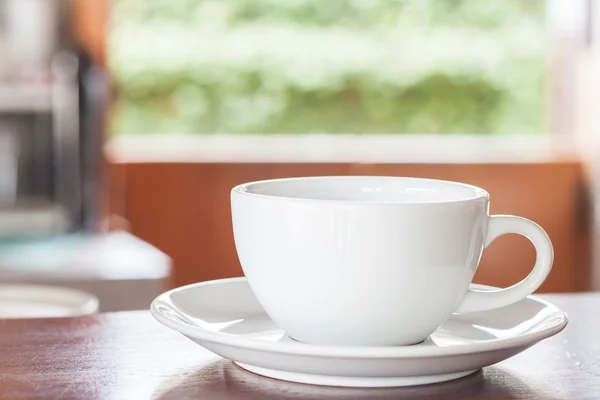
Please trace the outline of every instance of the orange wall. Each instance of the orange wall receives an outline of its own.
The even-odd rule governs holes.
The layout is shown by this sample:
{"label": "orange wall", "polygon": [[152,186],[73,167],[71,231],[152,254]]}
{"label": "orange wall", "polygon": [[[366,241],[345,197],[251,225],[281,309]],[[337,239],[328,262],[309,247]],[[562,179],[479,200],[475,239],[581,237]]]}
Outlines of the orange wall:
{"label": "orange wall", "polygon": [[109,19],[110,7],[110,0],[69,0],[69,7],[72,14],[72,29],[80,44],[88,50],[97,64],[104,65],[106,58],[106,30]]}
{"label": "orange wall", "polygon": [[[547,230],[555,245],[555,262],[553,271],[540,291],[559,292],[589,289],[590,269],[589,222],[591,217],[584,206],[585,190],[582,164],[575,162],[517,164],[453,164],[447,165],[425,164],[354,164],[222,163],[150,163],[113,165],[112,174],[118,173],[119,186],[111,197],[117,199],[116,211],[129,221],[132,233],[163,250],[174,259],[174,284],[181,285],[206,280],[243,275],[234,248],[230,215],[229,191],[236,184],[260,179],[291,176],[326,175],[383,175],[418,176],[462,181],[488,189],[492,197],[491,212],[518,215],[535,220]],[[533,265],[535,256],[532,245],[524,238],[509,234],[498,239],[485,252],[475,281],[501,286],[507,286],[523,278]]]}

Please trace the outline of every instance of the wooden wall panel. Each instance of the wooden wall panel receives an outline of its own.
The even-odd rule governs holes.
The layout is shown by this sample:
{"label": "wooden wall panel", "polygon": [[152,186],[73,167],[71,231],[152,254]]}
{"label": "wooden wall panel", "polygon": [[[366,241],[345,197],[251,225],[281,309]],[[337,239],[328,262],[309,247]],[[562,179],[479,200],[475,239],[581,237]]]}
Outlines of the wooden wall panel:
{"label": "wooden wall panel", "polygon": [[201,281],[242,275],[233,241],[230,211],[230,190],[234,185],[255,180],[290,176],[325,175],[341,175],[347,173],[347,166],[339,164],[224,164],[203,163],[183,164],[128,164],[127,217],[131,225],[132,233],[158,247],[174,259],[174,282],[178,285]]}
{"label": "wooden wall panel", "polygon": [[[581,214],[582,166],[577,162],[530,164],[358,164],[200,163],[125,164],[127,176],[125,218],[129,220],[132,233],[163,250],[174,259],[174,284],[180,285],[206,280],[242,275],[232,237],[229,196],[230,189],[236,184],[255,180],[291,176],[367,174],[373,175],[419,176],[460,181],[481,186],[490,192],[492,199],[491,212],[519,215],[536,221],[547,230],[555,245],[555,262],[554,269],[542,290],[546,292],[586,290],[589,280],[589,233],[585,223],[587,216]],[[476,281],[501,286],[507,286],[523,278],[534,264],[534,247],[524,238],[511,235],[500,238],[485,251]]]}
{"label": "wooden wall panel", "polygon": [[[409,176],[453,180],[471,184],[481,187],[488,191],[491,197],[490,214],[509,214],[521,216],[535,221],[547,231],[555,246],[555,268],[540,290],[548,292],[565,291],[584,289],[585,283],[577,280],[576,270],[580,270],[580,275],[589,275],[589,266],[580,262],[579,255],[589,252],[589,233],[578,219],[583,172],[582,167],[578,162],[562,162],[564,163],[467,165],[463,164],[439,165],[354,165],[352,174]],[[525,277],[533,266],[535,261],[535,252],[533,246],[526,238],[516,235],[506,235],[497,239],[485,250],[475,282],[505,287],[512,285]]]}

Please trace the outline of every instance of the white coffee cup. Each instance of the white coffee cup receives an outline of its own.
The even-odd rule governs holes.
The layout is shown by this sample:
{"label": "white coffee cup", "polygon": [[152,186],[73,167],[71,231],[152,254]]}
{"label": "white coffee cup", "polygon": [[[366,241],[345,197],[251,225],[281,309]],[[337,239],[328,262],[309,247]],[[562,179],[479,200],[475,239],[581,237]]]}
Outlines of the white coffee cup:
{"label": "white coffee cup", "polygon": [[[549,274],[553,261],[553,248],[547,233],[535,223],[520,217],[488,214],[490,198],[487,192],[480,188],[455,182],[413,178],[412,177],[315,177],[280,179],[247,183],[233,188],[231,195],[234,236],[239,259],[250,286],[268,315],[293,339],[308,344],[370,346],[410,345],[423,341],[453,313],[482,311],[506,306],[519,301],[536,290]],[[535,246],[537,257],[532,272],[515,286],[495,291],[477,291],[469,288],[483,251],[496,237],[507,233],[516,233],[528,237]]]}

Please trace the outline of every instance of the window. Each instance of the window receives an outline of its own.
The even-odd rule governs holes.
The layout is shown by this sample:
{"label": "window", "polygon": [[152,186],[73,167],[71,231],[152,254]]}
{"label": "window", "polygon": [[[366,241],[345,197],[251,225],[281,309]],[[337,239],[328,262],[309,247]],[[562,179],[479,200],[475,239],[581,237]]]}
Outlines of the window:
{"label": "window", "polygon": [[537,133],[546,131],[546,71],[548,55],[544,0],[397,0],[252,0],[115,0],[108,40],[108,60],[118,91],[112,129],[116,133],[451,133],[477,134]]}

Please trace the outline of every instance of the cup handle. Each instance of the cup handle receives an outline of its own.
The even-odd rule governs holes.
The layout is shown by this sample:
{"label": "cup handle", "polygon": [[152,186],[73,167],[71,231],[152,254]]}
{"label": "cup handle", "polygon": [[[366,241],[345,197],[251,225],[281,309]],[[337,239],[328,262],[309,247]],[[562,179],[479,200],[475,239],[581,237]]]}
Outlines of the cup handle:
{"label": "cup handle", "polygon": [[550,239],[546,232],[537,224],[525,218],[507,215],[490,216],[484,247],[488,247],[497,237],[509,233],[515,233],[527,237],[534,245],[536,252],[536,262],[530,274],[520,282],[510,287],[503,289],[488,291],[469,289],[454,313],[463,313],[483,311],[499,308],[515,303],[534,292],[545,280],[552,268],[554,253],[553,247]]}

